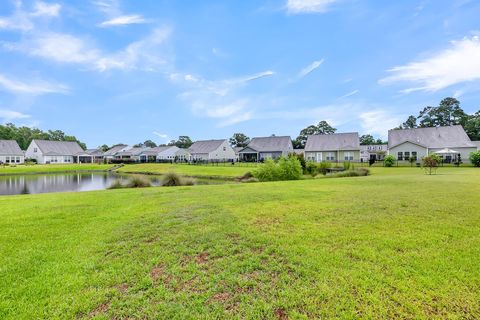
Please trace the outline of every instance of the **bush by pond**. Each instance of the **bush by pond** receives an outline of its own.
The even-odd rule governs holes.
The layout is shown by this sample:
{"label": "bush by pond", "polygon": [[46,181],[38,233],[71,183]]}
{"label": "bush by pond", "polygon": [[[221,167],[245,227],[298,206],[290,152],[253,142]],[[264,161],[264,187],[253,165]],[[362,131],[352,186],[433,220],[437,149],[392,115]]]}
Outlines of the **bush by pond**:
{"label": "bush by pond", "polygon": [[260,181],[273,181],[292,180],[296,180],[301,179],[303,172],[301,164],[299,160],[295,157],[290,157],[288,158],[282,157],[276,162],[271,159],[267,159],[264,164],[261,165],[252,172],[253,176]]}
{"label": "bush by pond", "polygon": [[173,186],[191,186],[196,184],[195,180],[191,178],[184,178],[175,173],[171,172],[166,174],[163,177],[162,186],[170,187]]}

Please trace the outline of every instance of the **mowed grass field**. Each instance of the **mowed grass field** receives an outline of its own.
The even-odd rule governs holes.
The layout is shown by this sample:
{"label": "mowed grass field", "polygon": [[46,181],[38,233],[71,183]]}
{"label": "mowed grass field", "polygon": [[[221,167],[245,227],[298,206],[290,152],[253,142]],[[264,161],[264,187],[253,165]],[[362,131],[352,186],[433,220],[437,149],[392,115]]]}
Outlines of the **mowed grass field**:
{"label": "mowed grass field", "polygon": [[257,166],[252,164],[248,166],[242,165],[221,164],[217,166],[215,165],[200,165],[178,164],[149,163],[147,164],[132,164],[126,165],[119,169],[118,172],[163,174],[170,172],[174,172],[180,175],[196,177],[221,177],[232,178],[241,176],[247,172],[252,170]]}
{"label": "mowed grass field", "polygon": [[126,189],[92,192],[0,197],[0,319],[88,319],[309,319],[313,318],[434,319],[480,319],[480,170],[473,168],[441,168],[437,175],[427,176],[418,168],[374,168],[372,176],[283,182],[165,188]]}
{"label": "mowed grass field", "polygon": [[45,165],[28,165],[6,166],[0,166],[0,175],[22,174],[39,173],[53,173],[57,172],[78,171],[104,171],[110,169],[115,165],[107,164],[47,164]]}

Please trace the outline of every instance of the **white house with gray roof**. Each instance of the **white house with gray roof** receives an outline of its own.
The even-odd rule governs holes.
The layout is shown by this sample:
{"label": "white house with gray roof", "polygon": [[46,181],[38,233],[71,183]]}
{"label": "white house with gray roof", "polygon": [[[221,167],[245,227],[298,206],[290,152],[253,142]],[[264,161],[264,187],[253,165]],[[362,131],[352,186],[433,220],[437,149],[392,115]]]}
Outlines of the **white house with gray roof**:
{"label": "white house with gray roof", "polygon": [[103,155],[105,159],[110,160],[115,159],[115,157],[117,153],[125,151],[133,147],[124,144],[120,144],[115,146],[114,146],[108,150],[106,151],[105,151]]}
{"label": "white house with gray roof", "polygon": [[370,160],[377,161],[383,161],[385,157],[388,153],[388,145],[386,144],[377,144],[375,145],[360,145],[360,157],[361,161],[365,162],[369,162]]}
{"label": "white house with gray roof", "polygon": [[82,162],[92,162],[92,156],[83,150],[77,142],[65,141],[60,141],[38,140],[34,139],[30,144],[25,153],[25,157],[29,159],[35,159],[40,164],[60,164]]}
{"label": "white house with gray roof", "polygon": [[333,162],[342,162],[346,161],[355,162],[360,162],[360,149],[359,136],[357,132],[351,133],[340,133],[321,135],[309,135],[307,141],[305,148],[305,157],[307,161],[322,162],[322,161]]}
{"label": "white house with gray roof", "polygon": [[240,162],[241,161],[253,162],[262,161],[268,159],[277,159],[282,156],[286,157],[290,153],[294,151],[292,142],[291,137],[287,136],[272,136],[268,137],[258,137],[252,138],[247,146],[238,152]]}
{"label": "white house with gray roof", "polygon": [[24,159],[25,159],[24,153],[20,148],[18,144],[15,140],[0,140],[0,163],[7,164],[20,164],[24,163]]}
{"label": "white house with gray roof", "polygon": [[236,159],[235,151],[233,149],[230,145],[227,139],[222,139],[220,140],[210,140],[196,141],[188,150],[190,156],[190,160],[195,161],[232,161]]}
{"label": "white house with gray roof", "polygon": [[444,157],[445,162],[451,162],[460,155],[462,162],[469,162],[469,157],[470,153],[476,151],[478,147],[475,143],[471,141],[461,125],[455,125],[453,126],[393,130],[388,131],[388,140],[389,154],[393,155],[398,161],[405,161],[412,157],[417,160],[429,154],[434,153],[446,148],[459,153],[453,154],[445,154]]}

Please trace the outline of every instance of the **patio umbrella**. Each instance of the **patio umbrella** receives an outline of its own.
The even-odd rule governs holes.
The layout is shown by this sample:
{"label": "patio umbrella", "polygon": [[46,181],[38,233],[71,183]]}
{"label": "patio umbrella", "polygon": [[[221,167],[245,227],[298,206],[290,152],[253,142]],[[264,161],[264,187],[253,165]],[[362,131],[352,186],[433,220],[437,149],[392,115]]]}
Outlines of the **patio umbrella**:
{"label": "patio umbrella", "polygon": [[444,148],[444,149],[434,152],[434,153],[439,154],[459,154],[459,152],[448,148]]}

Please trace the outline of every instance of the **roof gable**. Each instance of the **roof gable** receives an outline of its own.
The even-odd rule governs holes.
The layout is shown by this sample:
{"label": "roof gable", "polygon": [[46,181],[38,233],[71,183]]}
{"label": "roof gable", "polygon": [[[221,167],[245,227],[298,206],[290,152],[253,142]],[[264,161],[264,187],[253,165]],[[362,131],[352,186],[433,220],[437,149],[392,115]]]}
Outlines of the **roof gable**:
{"label": "roof gable", "polygon": [[288,152],[293,150],[293,146],[291,141],[291,137],[287,136],[273,136],[269,137],[256,137],[251,140],[247,147],[254,150],[258,152]]}
{"label": "roof gable", "polygon": [[0,140],[0,155],[16,155],[20,156],[24,155],[23,151],[20,148],[16,140]]}
{"label": "roof gable", "polygon": [[388,134],[388,144],[389,148],[399,145],[405,142],[409,142],[430,148],[459,147],[475,147],[475,143],[472,143],[462,126],[458,125],[454,126],[437,127],[425,128],[406,129],[398,130],[390,130]]}
{"label": "roof gable", "polygon": [[194,143],[192,145],[188,150],[190,153],[195,154],[205,154],[210,153],[216,150],[226,141],[228,140],[225,139],[221,139],[223,140],[211,140],[197,141]]}
{"label": "roof gable", "polygon": [[360,150],[359,137],[357,131],[352,133],[340,133],[321,135],[309,135],[307,141],[305,151],[324,151],[347,150]]}
{"label": "roof gable", "polygon": [[33,140],[36,144],[43,154],[56,155],[68,155],[72,156],[84,152],[78,143],[73,141],[61,141],[39,140]]}

